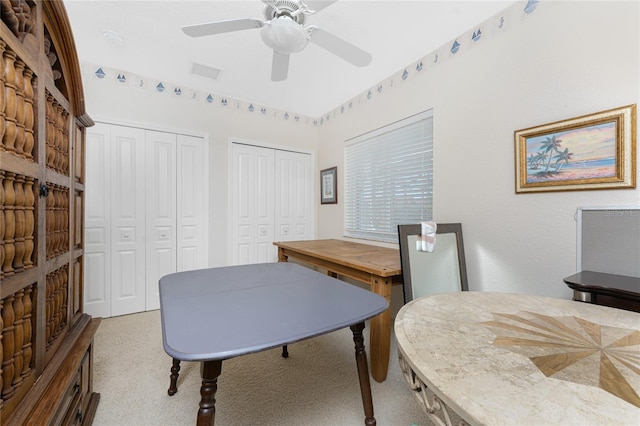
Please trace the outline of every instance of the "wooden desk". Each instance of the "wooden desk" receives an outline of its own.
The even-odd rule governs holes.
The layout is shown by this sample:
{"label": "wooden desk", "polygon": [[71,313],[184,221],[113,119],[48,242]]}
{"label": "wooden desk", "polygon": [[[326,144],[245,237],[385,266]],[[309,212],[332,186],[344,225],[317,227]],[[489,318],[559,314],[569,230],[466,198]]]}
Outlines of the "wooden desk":
{"label": "wooden desk", "polygon": [[[289,257],[327,270],[329,274],[334,277],[341,275],[369,285],[372,292],[383,296],[391,305],[391,285],[402,283],[402,274],[399,251],[394,249],[347,241],[329,239],[331,240],[311,240],[273,243],[278,247],[278,257],[280,262],[286,262]],[[386,379],[389,361],[391,322],[391,311],[390,306],[385,312],[371,319],[370,347],[372,377],[378,382],[382,382]]]}
{"label": "wooden desk", "polygon": [[445,417],[442,410],[448,407],[470,425],[637,425],[640,418],[640,313],[568,300],[520,294],[480,292],[455,292],[419,298],[403,306],[395,319],[395,332],[402,369],[415,395],[425,406],[426,415]]}
{"label": "wooden desk", "polygon": [[352,329],[358,375],[365,415],[365,425],[376,425],[363,335],[366,320],[384,311],[389,306],[382,297],[299,265],[280,263],[265,263],[188,271],[166,275],[159,282],[163,344],[166,353],[173,358],[169,395],[176,394],[181,360],[202,362],[202,376],[201,397],[197,419],[198,426],[214,424],[217,383],[223,360],[285,345],[348,327]]}
{"label": "wooden desk", "polygon": [[569,288],[574,289],[574,300],[640,312],[640,278],[604,273],[589,271],[582,271],[563,279]]}

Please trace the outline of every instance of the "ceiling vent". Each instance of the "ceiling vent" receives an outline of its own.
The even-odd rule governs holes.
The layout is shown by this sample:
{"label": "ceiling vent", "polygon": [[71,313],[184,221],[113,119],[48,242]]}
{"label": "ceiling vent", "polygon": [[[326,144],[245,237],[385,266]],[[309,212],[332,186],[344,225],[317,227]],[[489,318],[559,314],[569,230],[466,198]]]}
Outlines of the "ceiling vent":
{"label": "ceiling vent", "polygon": [[218,79],[222,71],[222,70],[214,67],[194,62],[191,70],[192,74],[197,75],[215,80],[219,80]]}

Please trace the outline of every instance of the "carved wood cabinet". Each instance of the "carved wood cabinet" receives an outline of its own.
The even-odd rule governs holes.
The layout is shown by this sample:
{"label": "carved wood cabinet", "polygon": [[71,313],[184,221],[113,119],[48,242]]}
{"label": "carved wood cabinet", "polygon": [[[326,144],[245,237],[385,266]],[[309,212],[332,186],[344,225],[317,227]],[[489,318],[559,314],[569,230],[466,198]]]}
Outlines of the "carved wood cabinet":
{"label": "carved wood cabinet", "polygon": [[0,322],[0,424],[91,424],[99,398],[92,390],[93,337],[100,321],[83,313],[82,301],[84,252],[83,233],[84,190],[85,178],[84,153],[85,128],[94,124],[85,111],[79,65],[67,15],[62,1],[20,0],[0,0]]}

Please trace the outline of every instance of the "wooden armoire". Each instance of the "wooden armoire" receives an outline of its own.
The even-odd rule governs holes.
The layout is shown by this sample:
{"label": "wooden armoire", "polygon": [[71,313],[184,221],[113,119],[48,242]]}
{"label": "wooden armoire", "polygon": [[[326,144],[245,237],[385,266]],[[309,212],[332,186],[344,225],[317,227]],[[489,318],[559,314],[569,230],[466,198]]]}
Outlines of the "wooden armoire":
{"label": "wooden armoire", "polygon": [[92,389],[93,338],[100,321],[83,313],[83,224],[85,169],[84,160],[85,128],[94,124],[86,114],[78,60],[68,18],[62,1],[22,0],[0,0],[0,342],[0,425],[90,424],[100,398]]}

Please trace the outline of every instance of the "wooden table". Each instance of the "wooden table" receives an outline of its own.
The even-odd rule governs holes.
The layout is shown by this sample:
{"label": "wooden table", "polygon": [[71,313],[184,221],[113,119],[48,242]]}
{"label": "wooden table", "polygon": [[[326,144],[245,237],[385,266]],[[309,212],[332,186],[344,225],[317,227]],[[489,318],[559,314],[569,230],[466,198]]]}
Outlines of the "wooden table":
{"label": "wooden table", "polygon": [[613,274],[589,271],[582,271],[563,279],[569,288],[574,289],[574,300],[640,312],[640,278]]}
{"label": "wooden table", "polygon": [[[402,274],[399,251],[394,249],[358,243],[342,240],[328,239],[330,240],[310,240],[273,243],[278,247],[278,258],[280,262],[286,262],[289,257],[324,269],[333,277],[341,276],[350,278],[370,286],[371,291],[382,296],[391,304],[391,285],[402,283]],[[371,367],[372,377],[378,382],[382,382],[386,379],[389,361],[391,326],[391,311],[390,306],[386,311],[371,320],[370,343]]]}
{"label": "wooden table", "polygon": [[299,265],[282,263],[268,263],[198,270],[175,273],[162,277],[159,283],[163,344],[166,353],[173,358],[169,396],[176,393],[181,360],[202,362],[202,376],[201,397],[197,419],[197,425],[213,425],[215,416],[215,397],[223,360],[286,345],[348,327],[352,329],[357,369],[365,415],[365,425],[375,425],[367,359],[363,341],[363,331],[366,320],[386,310],[388,305],[384,298]]}
{"label": "wooden table", "polygon": [[403,306],[395,319],[395,330],[401,367],[415,395],[425,406],[426,416],[440,415],[441,420],[447,407],[471,425],[638,425],[640,418],[640,313],[568,300],[521,294],[478,292],[455,292],[419,298]]}

